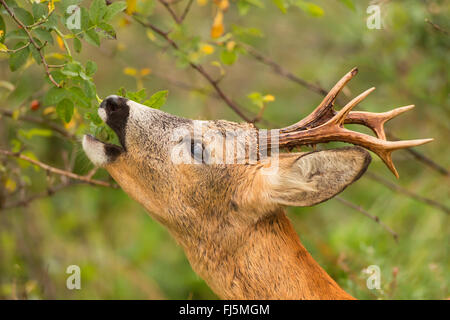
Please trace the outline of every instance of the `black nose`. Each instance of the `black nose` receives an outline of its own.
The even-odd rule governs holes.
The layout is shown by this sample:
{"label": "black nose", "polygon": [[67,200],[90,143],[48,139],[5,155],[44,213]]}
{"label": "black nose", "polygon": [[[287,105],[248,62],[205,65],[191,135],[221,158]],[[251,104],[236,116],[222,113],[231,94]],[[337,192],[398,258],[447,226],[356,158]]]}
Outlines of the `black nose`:
{"label": "black nose", "polygon": [[111,95],[109,96],[103,100],[99,107],[100,108],[104,108],[107,112],[108,113],[112,112],[117,111],[120,109],[127,108],[127,99],[115,95]]}

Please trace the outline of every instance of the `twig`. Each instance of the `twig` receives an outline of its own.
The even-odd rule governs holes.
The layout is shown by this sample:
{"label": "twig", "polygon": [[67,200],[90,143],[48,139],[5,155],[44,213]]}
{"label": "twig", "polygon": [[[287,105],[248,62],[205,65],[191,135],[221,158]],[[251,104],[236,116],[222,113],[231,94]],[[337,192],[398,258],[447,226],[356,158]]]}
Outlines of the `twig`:
{"label": "twig", "polygon": [[326,96],[328,92],[323,88],[317,85],[307,81],[295,75],[288,71],[271,59],[263,55],[250,46],[244,44],[244,47],[250,55],[251,55],[257,60],[261,62],[266,65],[270,66],[274,72],[310,90],[322,95]]}
{"label": "twig", "polygon": [[436,208],[442,211],[447,214],[450,214],[450,209],[444,205],[436,201],[419,195],[400,186],[391,182],[383,177],[379,175],[372,172],[366,172],[365,175],[371,179],[376,181],[384,185],[393,191],[401,193],[406,195],[420,202],[427,204]]}
{"label": "twig", "polygon": [[339,196],[336,196],[335,199],[347,206],[352,208],[357,211],[374,221],[378,224],[384,229],[391,234],[395,241],[398,242],[398,234],[388,226],[381,221],[378,216],[375,216],[371,214],[361,207]]}
{"label": "twig", "polygon": [[441,27],[435,23],[434,23],[428,19],[425,19],[425,23],[426,22],[431,25],[434,29],[446,35],[449,35],[449,32]]}
{"label": "twig", "polygon": [[180,19],[180,23],[182,23],[185,19],[187,15],[188,14],[190,9],[193,2],[193,0],[189,0],[188,4],[186,6]]}
{"label": "twig", "polygon": [[103,186],[108,187],[116,188],[117,187],[110,184],[104,181],[92,179],[86,176],[82,176],[77,174],[50,166],[37,160],[32,159],[24,155],[7,150],[3,149],[0,149],[0,154],[24,160],[40,167],[45,170],[49,172],[68,177],[72,179],[79,180],[91,184]]}
{"label": "twig", "polygon": [[182,21],[180,19],[173,10],[170,4],[164,0],[159,0],[159,1],[167,10],[171,15],[173,19],[177,24],[181,24]]}
{"label": "twig", "polygon": [[[238,105],[225,94],[218,84],[204,69],[201,65],[189,62],[190,66],[203,76],[213,87],[216,91],[220,98],[237,114],[244,120],[248,122],[252,122],[252,120],[241,111],[241,107]],[[141,24],[143,26],[152,30],[156,33],[162,37],[177,51],[182,52],[178,45],[169,37],[168,33],[163,31],[157,27],[150,23],[142,21],[135,15],[133,15],[134,20]]]}
{"label": "twig", "polygon": [[[25,115],[20,115],[17,120],[19,120],[34,123],[43,125],[60,134],[63,136],[72,140],[76,140],[76,136],[65,129],[56,124],[41,118]],[[13,117],[13,112],[9,110],[6,110],[0,109],[0,114],[1,114],[8,117]]]}
{"label": "twig", "polygon": [[40,57],[46,73],[52,83],[57,87],[61,87],[54,79],[50,72],[49,68],[41,48],[36,42],[34,39],[27,26],[16,17],[14,13],[9,7],[6,3],[5,0],[0,0],[0,2],[4,7],[13,20],[26,32],[29,39],[31,43],[36,49],[38,52]]}

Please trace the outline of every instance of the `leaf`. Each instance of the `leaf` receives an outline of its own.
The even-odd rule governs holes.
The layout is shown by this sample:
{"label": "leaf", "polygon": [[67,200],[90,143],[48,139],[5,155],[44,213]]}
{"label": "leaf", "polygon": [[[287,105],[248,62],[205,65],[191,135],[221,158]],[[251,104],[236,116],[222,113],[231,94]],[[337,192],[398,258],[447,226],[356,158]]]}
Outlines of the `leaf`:
{"label": "leaf", "polygon": [[43,28],[38,28],[33,30],[37,36],[40,40],[50,42],[48,43],[53,44],[53,38],[51,32]]}
{"label": "leaf", "polygon": [[126,13],[130,15],[134,13],[135,11],[136,13],[137,1],[138,0],[127,0],[126,3],[127,1],[127,6]]}
{"label": "leaf", "polygon": [[46,17],[48,10],[46,5],[41,3],[33,2],[32,7],[32,12],[34,17],[34,21],[36,22]]}
{"label": "leaf", "polygon": [[68,123],[72,118],[74,110],[74,105],[72,101],[68,99],[63,99],[63,100],[59,102],[56,108],[56,112],[61,119],[65,122]]}
{"label": "leaf", "polygon": [[353,2],[353,0],[338,0],[350,9],[354,11],[356,11],[356,8]]}
{"label": "leaf", "polygon": [[143,104],[153,108],[158,109],[164,105],[166,101],[166,99],[168,95],[168,90],[163,90],[155,93],[146,101]]}
{"label": "leaf", "polygon": [[295,3],[295,5],[299,7],[300,9],[309,14],[312,16],[317,17],[323,16],[324,12],[322,8],[319,6],[315,4],[301,0],[297,0]]}
{"label": "leaf", "polygon": [[219,10],[216,15],[214,19],[213,24],[211,30],[211,37],[214,38],[218,38],[223,34],[224,30],[223,19],[223,15],[222,11]]}
{"label": "leaf", "polygon": [[231,65],[236,61],[237,57],[237,55],[235,51],[233,50],[234,51],[223,50],[221,53],[220,58],[223,64],[227,65]]}
{"label": "leaf", "polygon": [[92,76],[97,70],[97,65],[96,63],[92,61],[88,61],[86,65],[86,69],[85,69],[87,77],[88,76]]}
{"label": "leaf", "polygon": [[85,40],[92,45],[99,46],[100,46],[100,39],[97,33],[94,29],[89,29],[91,30],[86,31],[84,35],[85,35]]}
{"label": "leaf", "polygon": [[111,40],[115,40],[116,38],[116,33],[114,29],[111,25],[101,22],[98,26],[100,29],[101,33],[104,37],[109,39]]}
{"label": "leaf", "polygon": [[[19,69],[20,67],[24,65],[28,58],[30,54],[30,51],[29,46],[26,47],[18,51],[11,54],[9,60],[9,64],[11,71],[15,71]],[[22,42],[18,42],[14,48],[14,49],[18,49],[24,46],[26,44]]]}
{"label": "leaf", "polygon": [[127,6],[126,2],[122,1],[118,1],[113,3],[107,7],[106,13],[104,16],[104,21],[108,22],[110,20],[117,14],[120,12],[121,12],[127,8]]}
{"label": "leaf", "polygon": [[58,103],[67,96],[67,91],[63,88],[51,87],[53,88],[49,89],[44,97],[43,102],[44,105],[48,106],[52,105],[56,105]]}
{"label": "leaf", "polygon": [[13,9],[15,15],[22,23],[26,25],[30,25],[34,23],[34,20],[32,15],[26,10],[22,8],[18,7]]}
{"label": "leaf", "polygon": [[73,44],[74,50],[78,53],[80,53],[82,48],[82,44],[80,40],[78,38],[74,38],[73,40]]}
{"label": "leaf", "polygon": [[86,95],[81,88],[77,87],[73,87],[69,89],[69,90],[71,98],[78,104],[82,105],[84,107],[90,107],[90,103],[91,99],[86,96]]}
{"label": "leaf", "polygon": [[84,82],[84,91],[87,97],[91,99],[97,98],[96,97],[96,88],[95,84],[92,81],[86,80]]}
{"label": "leaf", "polygon": [[73,62],[69,63],[67,63],[61,71],[64,75],[71,77],[75,77],[79,76],[81,71],[82,71],[82,67],[79,63]]}
{"label": "leaf", "polygon": [[0,52],[7,52],[8,49],[6,45],[0,42]]}
{"label": "leaf", "polygon": [[2,16],[0,16],[0,43],[3,43],[5,39],[6,33],[6,28],[5,23]]}
{"label": "leaf", "polygon": [[97,24],[101,22],[105,14],[106,14],[107,8],[106,4],[104,0],[94,0],[91,4],[91,5],[89,9],[89,14],[91,21],[95,24]]}
{"label": "leaf", "polygon": [[278,7],[283,14],[286,14],[287,13],[287,9],[286,5],[285,0],[272,0],[274,4]]}

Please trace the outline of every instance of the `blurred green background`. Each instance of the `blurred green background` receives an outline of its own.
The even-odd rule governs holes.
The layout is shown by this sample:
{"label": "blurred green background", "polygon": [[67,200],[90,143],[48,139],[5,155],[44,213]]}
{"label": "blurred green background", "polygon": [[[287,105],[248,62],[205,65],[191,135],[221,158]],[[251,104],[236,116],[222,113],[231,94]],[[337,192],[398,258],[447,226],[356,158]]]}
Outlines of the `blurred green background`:
{"label": "blurred green background", "polygon": [[[323,0],[314,2],[323,9],[323,15],[317,17],[295,7],[284,15],[272,2],[264,1],[264,8],[252,7],[246,15],[240,15],[233,0],[224,16],[225,32],[250,27],[241,39],[294,74],[327,89],[355,65],[360,71],[342,94],[341,101],[347,101],[371,86],[378,87],[358,108],[378,112],[415,103],[414,110],[388,123],[389,130],[401,139],[434,137],[435,142],[415,149],[445,168],[449,167],[448,141],[450,132],[449,83],[449,35],[442,30],[450,30],[448,1],[379,1],[384,24],[381,29],[368,29],[366,25],[368,1],[355,1],[354,11],[342,1]],[[73,186],[19,208],[0,210],[0,298],[59,299],[209,299],[217,297],[192,270],[182,251],[164,228],[149,217],[143,209],[120,190],[85,185]],[[359,299],[449,299],[449,177],[414,159],[410,153],[398,150],[393,157],[401,177],[397,181],[375,154],[369,171],[416,194],[440,202],[444,210],[393,190],[365,175],[340,195],[376,216],[398,233],[398,244],[383,227],[335,199],[311,208],[289,208],[288,213],[303,243],[312,255],[345,290]],[[87,45],[79,58],[82,62],[91,59],[99,65],[94,79],[100,98],[115,93],[121,86],[130,90],[146,88],[149,93],[169,89],[169,97],[161,110],[194,119],[223,119],[240,121],[239,117],[214,95],[210,85],[191,68],[182,68],[169,47],[160,45],[162,41],[131,20],[118,15],[113,23],[117,28],[117,40],[102,42],[100,48]],[[220,84],[227,94],[255,114],[259,110],[247,96],[254,91],[273,95],[276,100],[267,104],[263,123],[271,127],[288,125],[309,114],[322,99],[320,95],[272,72],[271,68],[257,61],[249,54],[240,53],[232,66],[221,65],[224,76]],[[56,167],[63,167],[62,153],[77,150],[75,172],[85,175],[92,167],[78,144],[62,139],[56,135],[49,138],[36,136],[30,140],[30,147],[40,160]],[[27,96],[42,89],[42,67],[33,65],[20,73],[10,73],[7,58],[0,59],[0,77],[29,90],[28,94],[2,96],[1,108],[15,110],[28,103]],[[200,37],[201,43],[208,43],[213,16],[212,3],[195,0],[181,32]],[[0,147],[7,147],[19,128],[31,128],[35,126],[6,118],[0,118]],[[171,27],[169,15],[160,4],[139,0],[137,5],[154,7],[150,21],[164,29]],[[26,171],[31,180],[30,194],[45,190],[47,184],[44,172],[28,167]],[[367,274],[362,271],[370,265],[378,265],[381,270],[381,290],[369,290],[366,285]],[[68,290],[66,269],[70,264],[81,267],[81,290]],[[220,47],[200,61],[214,77],[220,76],[220,68],[210,62],[219,61]],[[100,169],[94,178],[108,179],[107,173]],[[80,137],[87,127],[70,128]],[[143,68],[146,75],[135,79],[133,68],[138,74]],[[428,19],[443,29],[438,30],[424,19]],[[184,0],[175,9],[182,13]],[[0,156],[0,164],[12,161]]]}

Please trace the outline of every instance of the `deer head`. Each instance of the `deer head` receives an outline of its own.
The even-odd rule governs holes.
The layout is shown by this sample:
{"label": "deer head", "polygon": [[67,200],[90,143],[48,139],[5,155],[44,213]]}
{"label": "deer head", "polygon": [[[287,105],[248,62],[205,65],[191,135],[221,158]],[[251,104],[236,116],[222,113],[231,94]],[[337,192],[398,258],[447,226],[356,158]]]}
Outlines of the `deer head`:
{"label": "deer head", "polygon": [[[89,135],[83,137],[83,149],[94,164],[105,168],[125,191],[147,209],[151,215],[167,228],[184,249],[193,267],[222,298],[268,298],[285,297],[302,298],[329,297],[316,293],[324,290],[330,293],[330,297],[347,297],[310,257],[298,241],[296,235],[283,213],[283,206],[311,206],[331,198],[357,180],[366,171],[371,159],[369,153],[360,147],[354,147],[301,153],[278,153],[278,148],[333,141],[341,141],[359,145],[374,152],[381,157],[394,174],[398,176],[390,156],[392,151],[425,143],[431,139],[391,142],[386,140],[383,127],[384,122],[412,107],[399,108],[386,113],[352,112],[352,108],[367,96],[373,89],[367,91],[351,101],[338,112],[334,111],[333,105],[338,93],[356,73],[356,68],[342,78],[309,116],[289,127],[267,132],[259,130],[252,124],[223,121],[196,121],[175,116],[117,96],[109,96],[100,105],[98,113],[105,123],[113,129],[119,138],[120,146],[104,143]],[[344,123],[356,123],[366,125],[376,133],[376,137],[344,129]],[[270,283],[272,280],[280,282],[283,271],[293,286]],[[276,272],[279,276],[272,279],[267,264],[278,265]],[[304,284],[312,279],[311,272],[320,275],[313,286]],[[271,262],[263,263],[268,257]],[[295,271],[302,264],[301,270]]]}

